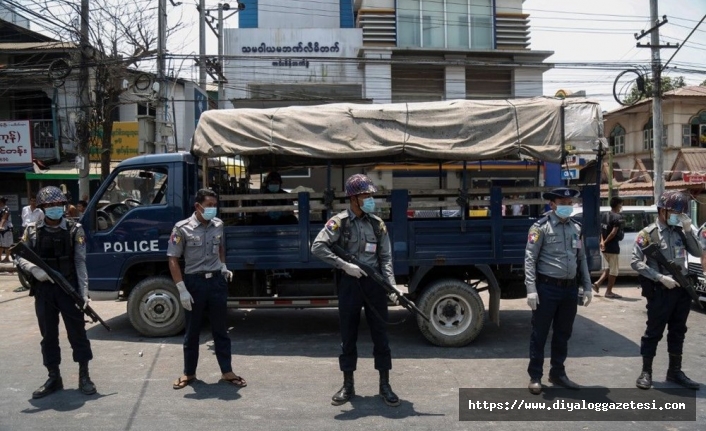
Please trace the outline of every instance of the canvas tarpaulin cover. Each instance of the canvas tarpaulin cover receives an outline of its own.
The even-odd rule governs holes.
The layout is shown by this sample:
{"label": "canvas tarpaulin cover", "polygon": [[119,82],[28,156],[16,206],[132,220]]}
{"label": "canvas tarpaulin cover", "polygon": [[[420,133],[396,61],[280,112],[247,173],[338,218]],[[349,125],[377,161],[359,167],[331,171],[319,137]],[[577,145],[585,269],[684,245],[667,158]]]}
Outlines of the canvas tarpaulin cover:
{"label": "canvas tarpaulin cover", "polygon": [[567,100],[547,98],[504,100],[458,100],[439,102],[382,104],[336,104],[265,109],[206,110],[201,116],[192,141],[192,153],[197,156],[215,157],[237,155],[247,157],[264,156],[282,166],[338,160],[349,164],[370,162],[423,161],[441,162],[529,158],[558,163],[562,156],[561,124],[563,107],[567,107],[565,117],[566,144],[576,148],[588,149],[596,147],[602,135],[601,109],[598,104],[585,99]]}

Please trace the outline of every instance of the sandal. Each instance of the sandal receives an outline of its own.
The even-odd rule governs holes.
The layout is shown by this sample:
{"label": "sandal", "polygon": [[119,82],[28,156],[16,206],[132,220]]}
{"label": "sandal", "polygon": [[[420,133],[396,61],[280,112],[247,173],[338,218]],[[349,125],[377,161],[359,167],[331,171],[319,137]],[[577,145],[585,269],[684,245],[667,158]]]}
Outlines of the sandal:
{"label": "sandal", "polygon": [[229,378],[223,377],[222,376],[221,381],[226,382],[237,387],[246,387],[247,383],[243,378],[232,373],[230,373],[234,376]]}
{"label": "sandal", "polygon": [[592,287],[595,292],[598,293],[600,292],[600,290],[599,286],[595,283],[591,285],[593,286]]}
{"label": "sandal", "polygon": [[607,293],[606,295],[605,293],[605,298],[614,299],[621,299],[622,297],[623,296],[613,293]]}
{"label": "sandal", "polygon": [[187,376],[186,375],[179,377],[173,384],[173,389],[178,390],[178,389],[182,389],[187,386],[194,382],[196,380],[196,376]]}

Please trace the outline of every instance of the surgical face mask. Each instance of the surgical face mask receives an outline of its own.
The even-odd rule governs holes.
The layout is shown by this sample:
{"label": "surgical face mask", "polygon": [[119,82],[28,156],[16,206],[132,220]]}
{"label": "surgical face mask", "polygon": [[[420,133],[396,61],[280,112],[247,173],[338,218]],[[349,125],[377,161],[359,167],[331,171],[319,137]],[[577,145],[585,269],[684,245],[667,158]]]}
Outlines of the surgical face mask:
{"label": "surgical face mask", "polygon": [[272,193],[275,193],[279,191],[280,189],[280,185],[278,184],[269,184],[268,187],[268,191]]}
{"label": "surgical face mask", "polygon": [[64,211],[63,207],[50,207],[44,209],[45,215],[48,218],[54,220],[58,220],[62,218],[64,213]]}
{"label": "surgical face mask", "polygon": [[374,212],[375,208],[375,203],[374,198],[370,197],[363,199],[363,205],[361,206],[361,210],[365,213],[369,213]]}
{"label": "surgical face mask", "polygon": [[217,212],[217,208],[215,207],[203,207],[202,205],[203,210],[202,217],[206,220],[210,220],[214,218],[216,216]]}
{"label": "surgical face mask", "polygon": [[669,214],[668,223],[668,225],[673,226],[678,226],[680,223],[678,214],[672,213],[673,214]]}
{"label": "surgical face mask", "polygon": [[571,205],[557,205],[555,212],[557,216],[564,219],[570,217],[573,211],[573,206]]}

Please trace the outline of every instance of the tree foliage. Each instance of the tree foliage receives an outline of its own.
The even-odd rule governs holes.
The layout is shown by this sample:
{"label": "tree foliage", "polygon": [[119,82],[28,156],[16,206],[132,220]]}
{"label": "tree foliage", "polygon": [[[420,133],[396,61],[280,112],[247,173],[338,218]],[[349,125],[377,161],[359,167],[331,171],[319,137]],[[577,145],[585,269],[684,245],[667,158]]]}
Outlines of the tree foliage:
{"label": "tree foliage", "polygon": [[[77,48],[72,55],[72,64],[75,69],[81,64],[81,49],[87,54],[90,73],[89,87],[90,111],[88,118],[81,112],[76,113],[77,120],[72,136],[67,137],[77,143],[79,154],[100,153],[101,177],[106,178],[110,171],[110,159],[112,144],[112,124],[121,105],[138,101],[138,96],[129,101],[121,97],[130,87],[130,78],[135,76],[138,70],[152,65],[157,53],[157,4],[138,0],[117,0],[91,1],[89,12],[88,46],[81,47],[81,2],[76,0],[30,0],[56,25],[48,30],[54,32],[53,37],[63,42],[72,42]],[[179,29],[181,24],[167,29],[167,35]],[[92,137],[87,141],[86,134]]]}
{"label": "tree foliage", "polygon": [[[652,97],[653,89],[653,82],[651,78],[645,78],[644,85],[644,90],[640,88],[637,83],[633,84],[625,101],[628,104],[633,104],[643,99]],[[666,92],[683,87],[686,85],[683,75],[675,78],[667,77],[661,77],[661,93],[663,94]]]}

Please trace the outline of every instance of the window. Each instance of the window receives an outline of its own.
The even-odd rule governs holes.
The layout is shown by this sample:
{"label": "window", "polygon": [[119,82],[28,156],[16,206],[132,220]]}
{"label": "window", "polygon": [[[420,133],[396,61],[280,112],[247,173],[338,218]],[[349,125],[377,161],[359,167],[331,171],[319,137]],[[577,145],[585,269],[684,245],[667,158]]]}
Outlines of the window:
{"label": "window", "polygon": [[493,15],[492,0],[397,0],[397,43],[399,47],[419,47],[452,48],[482,50],[489,50],[493,48]]}
{"label": "window", "polygon": [[643,128],[643,150],[652,150],[654,147],[654,143],[653,124],[652,117],[647,122]]}
{"label": "window", "polygon": [[612,143],[613,154],[621,154],[625,153],[625,129],[620,125],[616,125],[611,132],[610,136]]}
{"label": "window", "polygon": [[[682,133],[683,146],[688,146],[706,148],[706,110],[703,110],[697,115],[693,117],[688,125],[684,125]],[[688,141],[690,145],[686,145]]]}
{"label": "window", "polygon": [[167,205],[167,168],[152,167],[148,169],[134,169],[124,170],[118,173],[99,199],[96,216],[98,230],[107,230],[117,223],[123,216],[135,207],[153,205]]}

